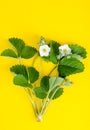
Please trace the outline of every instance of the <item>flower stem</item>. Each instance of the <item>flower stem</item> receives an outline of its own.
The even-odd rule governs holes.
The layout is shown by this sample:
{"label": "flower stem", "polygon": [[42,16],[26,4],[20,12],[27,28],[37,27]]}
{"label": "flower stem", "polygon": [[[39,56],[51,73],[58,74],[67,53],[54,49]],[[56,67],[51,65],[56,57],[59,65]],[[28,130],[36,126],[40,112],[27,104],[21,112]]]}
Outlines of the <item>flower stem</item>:
{"label": "flower stem", "polygon": [[40,80],[42,76],[42,58],[40,58]]}
{"label": "flower stem", "polygon": [[36,54],[34,58],[32,63],[32,67],[34,67],[35,62],[38,56],[38,54]]}
{"label": "flower stem", "polygon": [[57,88],[52,95],[48,102],[47,101],[43,110],[42,115],[45,113],[52,100],[55,94],[60,88],[61,87],[57,87]]}
{"label": "flower stem", "polygon": [[43,113],[43,111],[45,107],[48,100],[48,97],[50,93],[50,91],[48,91],[46,98],[42,107],[40,114],[41,116]]}
{"label": "flower stem", "polygon": [[27,88],[25,88],[25,90],[28,95],[30,101],[32,105],[35,115],[36,116],[37,116],[37,112],[35,104],[33,100],[29,89]]}
{"label": "flower stem", "polygon": [[48,76],[50,76],[53,71],[57,68],[57,65],[49,72]]}

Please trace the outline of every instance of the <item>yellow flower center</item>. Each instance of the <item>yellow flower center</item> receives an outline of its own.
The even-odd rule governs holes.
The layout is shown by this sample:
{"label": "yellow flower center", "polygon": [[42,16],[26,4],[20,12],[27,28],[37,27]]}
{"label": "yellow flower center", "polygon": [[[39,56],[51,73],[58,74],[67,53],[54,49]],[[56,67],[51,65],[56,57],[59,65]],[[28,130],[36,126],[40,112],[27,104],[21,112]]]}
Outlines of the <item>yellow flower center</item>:
{"label": "yellow flower center", "polygon": [[45,49],[43,49],[44,54],[46,52],[48,51]]}
{"label": "yellow flower center", "polygon": [[66,53],[67,53],[67,49],[64,49],[63,52]]}

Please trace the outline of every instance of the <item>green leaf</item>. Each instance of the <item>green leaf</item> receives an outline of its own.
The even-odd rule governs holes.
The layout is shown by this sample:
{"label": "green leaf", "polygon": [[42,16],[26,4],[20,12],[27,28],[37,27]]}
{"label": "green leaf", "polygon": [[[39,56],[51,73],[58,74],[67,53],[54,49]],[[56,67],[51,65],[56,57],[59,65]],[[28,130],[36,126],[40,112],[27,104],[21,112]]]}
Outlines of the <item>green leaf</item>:
{"label": "green leaf", "polygon": [[50,61],[51,61],[55,64],[57,64],[57,59],[54,49],[55,51],[53,44],[53,42],[51,42],[50,45]]}
{"label": "green leaf", "polygon": [[60,65],[58,65],[58,68],[59,76],[63,77],[68,76],[72,74],[78,73],[83,71],[84,70],[84,66],[83,63],[82,63],[78,60],[74,58],[63,58],[60,63]]}
{"label": "green leaf", "polygon": [[17,58],[17,56],[15,52],[11,49],[8,49],[4,50],[1,54],[1,56],[5,56],[10,57]]}
{"label": "green leaf", "polygon": [[60,77],[51,77],[49,80],[49,89],[51,89],[51,90],[60,85],[63,83],[64,79]]}
{"label": "green leaf", "polygon": [[51,43],[52,44],[53,50],[56,56],[57,55],[59,54],[59,48],[60,44],[57,42],[52,40],[51,42],[50,40],[49,47]]}
{"label": "green leaf", "polygon": [[27,46],[26,45],[22,51],[21,56],[21,57],[26,59],[31,58],[34,56],[37,51],[34,47]]}
{"label": "green leaf", "polygon": [[51,77],[47,76],[45,76],[41,79],[40,86],[41,87],[47,92],[49,89],[49,78]]}
{"label": "green leaf", "polygon": [[23,40],[18,38],[9,38],[9,41],[17,51],[18,55],[18,57],[21,56],[22,49],[24,48],[25,44]]}
{"label": "green leaf", "polygon": [[15,65],[11,67],[10,70],[10,71],[16,73],[14,74],[19,74],[23,75],[27,80],[28,78],[28,76],[26,67],[23,65]]}
{"label": "green leaf", "polygon": [[44,89],[41,87],[37,87],[33,89],[36,96],[37,97],[41,99],[44,99],[45,98],[47,94],[46,94]]}
{"label": "green leaf", "polygon": [[39,77],[39,72],[33,67],[28,67],[29,78],[31,83],[34,83]]}
{"label": "green leaf", "polygon": [[[56,92],[52,99],[55,99],[59,97],[63,94],[64,90],[63,92],[63,88],[59,88]],[[49,97],[50,99],[57,88],[58,86],[50,92]]]}
{"label": "green leaf", "polygon": [[17,85],[24,87],[30,87],[30,85],[29,85],[27,80],[24,76],[19,74],[20,75],[16,75],[13,80],[13,82],[16,86]]}
{"label": "green leaf", "polygon": [[81,46],[76,44],[76,45],[71,44],[71,45],[68,46],[71,48],[71,52],[74,54],[80,55],[81,57],[86,58],[86,55],[87,53],[85,48]]}

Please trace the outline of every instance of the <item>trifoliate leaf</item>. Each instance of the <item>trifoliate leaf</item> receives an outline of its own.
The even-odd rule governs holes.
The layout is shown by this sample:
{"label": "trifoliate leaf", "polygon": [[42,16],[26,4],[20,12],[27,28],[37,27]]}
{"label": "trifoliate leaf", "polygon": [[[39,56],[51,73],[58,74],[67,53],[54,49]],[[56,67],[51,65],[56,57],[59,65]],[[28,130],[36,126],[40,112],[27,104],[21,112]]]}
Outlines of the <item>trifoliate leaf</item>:
{"label": "trifoliate leaf", "polygon": [[87,53],[85,48],[81,46],[76,44],[76,45],[71,44],[71,45],[68,46],[71,48],[71,52],[74,54],[80,55],[81,57],[86,58],[86,55]]}
{"label": "trifoliate leaf", "polygon": [[46,43],[46,42],[45,38],[41,36],[40,39],[39,43],[37,44],[40,46],[47,44]]}
{"label": "trifoliate leaf", "polygon": [[20,75],[16,75],[13,80],[13,82],[16,86],[17,85],[24,87],[30,87],[30,85],[29,85],[27,80],[24,76],[19,74]]}
{"label": "trifoliate leaf", "polygon": [[34,56],[37,51],[34,47],[26,46],[25,46],[22,51],[21,56],[21,57],[26,59],[31,58]]}
{"label": "trifoliate leaf", "polygon": [[23,65],[15,65],[11,67],[10,70],[10,71],[16,73],[14,74],[19,74],[23,75],[27,80],[28,78],[28,76],[26,67]]}
{"label": "trifoliate leaf", "polygon": [[44,99],[46,96],[45,90],[41,87],[37,87],[33,89],[36,96],[37,97],[41,99]]}
{"label": "trifoliate leaf", "polygon": [[30,82],[33,83],[39,78],[39,72],[33,67],[28,67],[28,71]]}
{"label": "trifoliate leaf", "polygon": [[82,63],[78,60],[74,58],[63,58],[60,63],[60,65],[58,65],[58,68],[59,76],[63,77],[68,76],[72,74],[78,73],[83,71],[84,70],[84,66],[83,63]]}
{"label": "trifoliate leaf", "polygon": [[55,50],[53,44],[53,42],[51,42],[50,45],[50,61],[51,61],[55,64],[57,64],[57,57],[54,50]]}
{"label": "trifoliate leaf", "polygon": [[5,50],[1,53],[1,57],[2,56],[10,57],[17,58],[17,56],[15,52],[11,49],[7,49]]}
{"label": "trifoliate leaf", "polygon": [[49,89],[51,89],[51,90],[63,83],[64,79],[60,77],[51,77],[49,80]]}
{"label": "trifoliate leaf", "polygon": [[17,51],[18,55],[18,58],[20,56],[23,48],[24,48],[25,44],[23,40],[18,38],[9,38],[9,41]]}
{"label": "trifoliate leaf", "polygon": [[[52,99],[55,99],[59,97],[63,94],[64,90],[63,92],[63,88],[59,88],[54,95]],[[57,88],[58,86],[50,92],[49,97],[50,99]]]}
{"label": "trifoliate leaf", "polygon": [[49,89],[49,78],[51,77],[47,76],[45,76],[41,79],[40,86],[41,87],[47,92]]}

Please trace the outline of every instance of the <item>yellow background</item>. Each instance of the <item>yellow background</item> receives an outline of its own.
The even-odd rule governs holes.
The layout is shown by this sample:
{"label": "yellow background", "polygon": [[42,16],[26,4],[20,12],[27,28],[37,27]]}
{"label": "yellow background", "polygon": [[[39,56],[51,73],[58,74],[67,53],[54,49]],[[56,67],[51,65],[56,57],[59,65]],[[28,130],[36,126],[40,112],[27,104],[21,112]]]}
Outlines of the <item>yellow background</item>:
{"label": "yellow background", "polygon": [[40,123],[36,121],[32,108],[31,104],[30,104],[27,96],[23,89],[24,88],[17,87],[13,85],[12,80],[13,77],[9,70],[9,67],[17,62],[17,60],[0,57],[0,130],[49,130],[53,130],[57,129],[62,130],[90,130],[90,80],[90,40],[90,4],[89,0],[50,0],[2,0],[0,3],[0,52],[6,48],[10,47],[8,40],[9,37],[17,37],[21,38],[26,41],[27,45],[32,45],[37,47],[36,43],[38,42],[41,35],[45,37],[47,40],[50,39],[56,40],[62,43],[77,43],[83,46],[87,49],[88,53],[87,58],[83,61],[85,65],[85,71],[82,73],[74,75],[70,77],[73,82],[74,80],[74,84],[72,87],[64,89],[64,94],[58,99],[52,102],[47,111],[44,117],[43,122]]}

